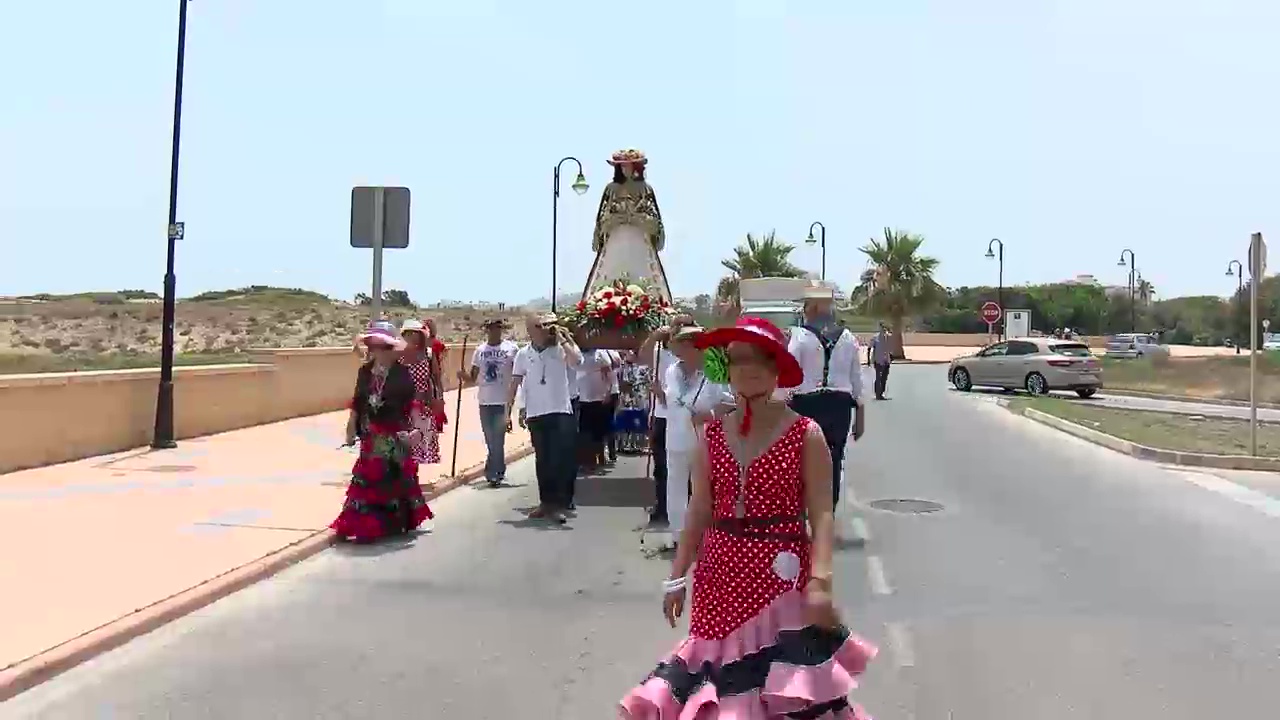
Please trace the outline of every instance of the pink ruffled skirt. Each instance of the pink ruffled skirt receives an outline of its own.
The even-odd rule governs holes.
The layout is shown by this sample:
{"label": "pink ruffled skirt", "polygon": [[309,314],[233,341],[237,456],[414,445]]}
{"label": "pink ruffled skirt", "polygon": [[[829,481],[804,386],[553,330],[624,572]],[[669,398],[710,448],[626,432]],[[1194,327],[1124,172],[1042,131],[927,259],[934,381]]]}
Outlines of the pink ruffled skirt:
{"label": "pink ruffled skirt", "polygon": [[831,630],[805,625],[803,592],[787,591],[754,618],[720,641],[688,637],[647,678],[620,701],[620,720],[871,720],[865,712],[847,699],[857,684],[856,678],[877,653],[877,648],[843,627]]}

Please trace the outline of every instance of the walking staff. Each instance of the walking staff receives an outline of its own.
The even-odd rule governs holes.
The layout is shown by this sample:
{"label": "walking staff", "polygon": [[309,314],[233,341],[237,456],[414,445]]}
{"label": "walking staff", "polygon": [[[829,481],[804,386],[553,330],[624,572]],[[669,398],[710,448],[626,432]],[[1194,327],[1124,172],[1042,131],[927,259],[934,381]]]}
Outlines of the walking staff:
{"label": "walking staff", "polygon": [[854,440],[860,439],[864,430],[864,414],[861,398],[863,385],[858,340],[852,333],[837,323],[834,313],[834,292],[829,286],[813,285],[806,289],[803,306],[804,324],[793,330],[788,350],[797,359],[804,374],[803,382],[793,390],[790,403],[794,412],[818,422],[831,453],[833,470],[832,489],[833,505],[837,504],[840,494],[843,458],[847,440],[852,430]]}

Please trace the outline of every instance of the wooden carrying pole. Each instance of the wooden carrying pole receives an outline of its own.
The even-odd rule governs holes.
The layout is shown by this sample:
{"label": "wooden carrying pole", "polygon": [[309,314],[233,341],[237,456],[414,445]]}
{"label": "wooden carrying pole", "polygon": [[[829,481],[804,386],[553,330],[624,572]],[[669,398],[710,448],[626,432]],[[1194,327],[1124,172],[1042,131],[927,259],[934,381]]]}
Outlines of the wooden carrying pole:
{"label": "wooden carrying pole", "polygon": [[[450,477],[456,477],[458,445],[461,415],[460,411],[462,396],[463,384],[460,380],[458,384],[454,421],[455,427],[452,451],[452,455]],[[467,346],[468,338],[465,334],[462,341],[460,358],[464,368],[466,367],[467,359]]]}

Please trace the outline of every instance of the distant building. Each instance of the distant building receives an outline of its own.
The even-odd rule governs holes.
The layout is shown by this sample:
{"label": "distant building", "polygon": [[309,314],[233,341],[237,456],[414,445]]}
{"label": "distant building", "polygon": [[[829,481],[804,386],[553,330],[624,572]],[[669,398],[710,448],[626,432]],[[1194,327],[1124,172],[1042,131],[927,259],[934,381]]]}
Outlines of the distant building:
{"label": "distant building", "polygon": [[1073,278],[1062,281],[1062,284],[1071,285],[1085,285],[1103,288],[1105,293],[1109,295],[1115,295],[1120,294],[1127,295],[1129,290],[1127,285],[1102,285],[1093,274],[1078,274]]}

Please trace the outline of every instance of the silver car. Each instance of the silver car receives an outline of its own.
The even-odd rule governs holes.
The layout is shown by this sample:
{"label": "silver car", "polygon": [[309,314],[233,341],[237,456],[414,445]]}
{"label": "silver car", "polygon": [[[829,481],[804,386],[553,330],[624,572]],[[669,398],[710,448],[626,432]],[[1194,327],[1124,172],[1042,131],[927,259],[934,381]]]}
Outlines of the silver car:
{"label": "silver car", "polygon": [[1149,334],[1143,334],[1125,333],[1109,337],[1106,344],[1106,355],[1110,358],[1141,358],[1158,355],[1167,356],[1169,352],[1168,348],[1160,344],[1157,338]]}
{"label": "silver car", "polygon": [[1103,385],[1101,365],[1085,343],[1047,337],[1014,338],[988,346],[975,354],[953,360],[948,372],[948,379],[958,390],[967,391],[976,386],[998,387],[1007,390],[1022,388],[1033,395],[1043,395],[1055,390],[1071,390],[1084,399],[1093,396]]}

